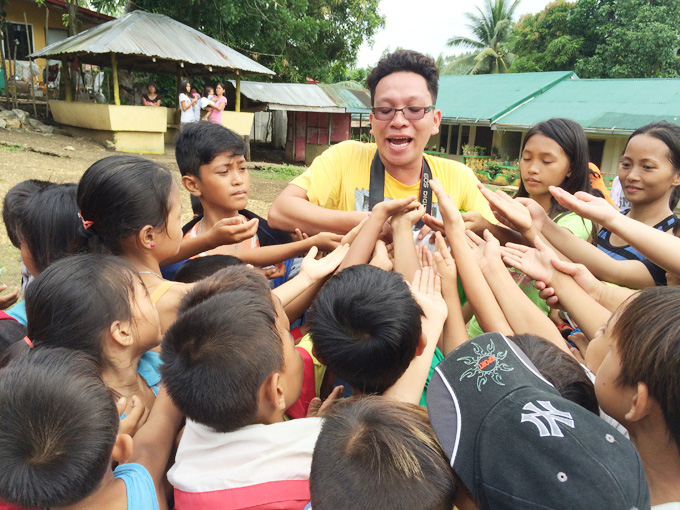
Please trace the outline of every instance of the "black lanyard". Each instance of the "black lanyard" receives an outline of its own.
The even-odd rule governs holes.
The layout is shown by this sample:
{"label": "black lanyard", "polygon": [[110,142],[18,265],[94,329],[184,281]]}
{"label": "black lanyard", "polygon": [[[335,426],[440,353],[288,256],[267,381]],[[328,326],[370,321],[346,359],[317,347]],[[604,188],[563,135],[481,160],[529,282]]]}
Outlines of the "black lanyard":
{"label": "black lanyard", "polygon": [[[372,210],[375,205],[384,200],[385,167],[379,156],[377,150],[372,162],[370,172],[369,199],[369,210]],[[424,156],[421,171],[419,198],[419,202],[424,206],[426,214],[431,214],[432,206],[432,194],[429,182],[432,177],[432,173]],[[417,223],[416,227],[420,229],[424,224],[422,220]]]}

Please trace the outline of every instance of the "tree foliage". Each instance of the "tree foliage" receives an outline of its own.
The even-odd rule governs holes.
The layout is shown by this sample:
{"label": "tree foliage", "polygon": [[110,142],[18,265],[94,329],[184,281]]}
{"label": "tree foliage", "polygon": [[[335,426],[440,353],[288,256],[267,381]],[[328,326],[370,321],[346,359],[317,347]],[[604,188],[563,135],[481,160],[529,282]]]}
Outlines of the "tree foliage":
{"label": "tree foliage", "polygon": [[479,14],[464,13],[469,22],[466,26],[470,29],[475,37],[455,36],[448,40],[447,45],[452,46],[462,46],[472,48],[477,51],[470,74],[508,72],[510,56],[506,46],[507,41],[512,29],[512,17],[519,4],[519,0],[485,0],[484,9],[476,8]]}
{"label": "tree foliage", "polygon": [[[127,4],[125,9],[138,8],[150,12],[168,15],[234,48],[276,72],[278,81],[300,82],[309,76],[318,80],[329,81],[335,76],[344,74],[353,66],[360,45],[366,40],[370,40],[377,29],[384,25],[384,17],[378,13],[378,0],[241,0],[237,2],[216,2],[212,0],[134,0],[134,4]],[[119,10],[127,0],[91,0],[92,7],[109,12]]]}
{"label": "tree foliage", "polygon": [[512,51],[518,56],[511,66],[511,72],[574,70],[581,78],[626,78],[677,77],[680,70],[680,59],[677,54],[680,43],[680,3],[676,0],[580,0],[571,4],[561,0],[548,5],[541,13],[522,18],[515,27],[511,36]]}

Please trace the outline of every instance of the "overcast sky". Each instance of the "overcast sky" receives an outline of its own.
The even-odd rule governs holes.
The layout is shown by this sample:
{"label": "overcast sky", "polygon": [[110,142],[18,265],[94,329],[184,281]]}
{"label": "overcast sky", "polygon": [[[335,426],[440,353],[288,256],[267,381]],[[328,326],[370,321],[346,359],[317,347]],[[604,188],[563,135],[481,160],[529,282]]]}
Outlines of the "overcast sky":
{"label": "overcast sky", "polygon": [[[435,57],[442,53],[446,55],[460,53],[464,48],[449,48],[445,42],[454,35],[470,36],[463,13],[468,12],[476,12],[475,5],[482,6],[484,0],[381,0],[379,10],[385,17],[385,27],[374,36],[374,43],[371,49],[366,43],[360,47],[357,67],[373,66],[387,47],[393,50],[398,46],[430,54]],[[533,14],[541,11],[551,0],[521,0],[516,15]]]}

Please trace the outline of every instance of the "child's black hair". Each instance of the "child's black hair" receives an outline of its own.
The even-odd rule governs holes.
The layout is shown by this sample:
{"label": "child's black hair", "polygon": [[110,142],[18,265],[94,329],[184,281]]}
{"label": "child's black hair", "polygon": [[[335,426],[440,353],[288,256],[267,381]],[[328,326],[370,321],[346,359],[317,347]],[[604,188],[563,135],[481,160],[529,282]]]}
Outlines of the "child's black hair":
{"label": "child's black hair", "polygon": [[176,184],[170,171],[162,165],[138,156],[126,155],[116,155],[104,158],[91,165],[82,176],[78,186],[78,205],[84,222],[93,222],[86,229],[84,224],[80,226],[80,248],[87,251],[120,255],[123,250],[123,242],[142,230],[148,224],[157,229],[165,229],[169,213],[172,206],[170,197],[172,189]]}
{"label": "child's black hair", "polygon": [[599,406],[593,384],[583,368],[576,359],[541,337],[527,334],[522,334],[509,337],[526,355],[540,373],[555,387],[562,397],[575,403],[599,416]]}
{"label": "child's black hair", "polygon": [[221,432],[229,432],[253,423],[258,411],[260,388],[270,375],[283,368],[283,345],[275,324],[276,312],[271,299],[250,291],[232,291],[215,295],[182,313],[166,333],[163,341],[161,374],[166,388],[174,403],[187,418]]}
{"label": "child's black hair", "polygon": [[220,125],[207,121],[194,123],[184,126],[175,141],[175,152],[176,160],[182,175],[193,175],[200,179],[200,167],[209,163],[220,154],[227,153],[234,155],[244,155],[246,151],[245,141],[240,135]]}
{"label": "child's black hair", "polygon": [[316,510],[335,510],[339,509],[370,510],[379,508],[394,509],[449,510],[453,508],[457,485],[455,476],[443,451],[435,436],[424,408],[377,396],[368,396],[357,399],[346,399],[334,405],[324,417],[324,422],[314,450],[310,476],[310,488],[312,507]]}
{"label": "child's black hair", "polygon": [[368,265],[357,265],[345,269],[330,279],[319,293],[311,308],[309,320],[310,331],[318,358],[335,374],[363,393],[381,393],[394,384],[405,371],[415,356],[421,334],[421,319],[423,312],[400,274],[388,272]]}
{"label": "child's black hair", "polygon": [[24,218],[20,226],[20,234],[21,242],[29,250],[35,270],[39,273],[52,263],[68,254],[70,247],[77,236],[79,227],[78,208],[76,201],[76,184],[59,184],[50,186],[36,192],[27,202]]}
{"label": "child's black hair", "polygon": [[30,179],[17,184],[10,189],[5,196],[3,206],[2,216],[9,239],[13,246],[20,249],[20,226],[24,220],[27,210],[27,205],[33,195],[40,192],[49,187],[55,184],[48,181],[34,179]]}
{"label": "child's black hair", "polygon": [[71,256],[53,264],[43,272],[28,286],[26,294],[26,310],[28,325],[28,335],[35,346],[45,345],[81,351],[90,355],[100,368],[104,366],[105,361],[102,343],[113,322],[133,319],[130,302],[134,295],[134,279],[139,277],[128,263],[119,257],[87,254]]}
{"label": "child's black hair", "polygon": [[206,255],[208,256],[194,258],[184,263],[180,268],[175,275],[174,280],[185,283],[194,283],[207,277],[226,267],[237,265],[244,265],[244,262],[236,257],[229,255]]}
{"label": "child's black hair", "polygon": [[[26,326],[11,318],[0,318],[0,357],[12,347],[16,343],[21,341],[27,334]],[[0,367],[3,365],[0,361]]]}
{"label": "child's black hair", "polygon": [[27,508],[65,506],[75,504],[90,495],[100,484],[107,470],[111,469],[111,456],[118,431],[119,419],[114,400],[87,356],[64,349],[41,349],[35,348],[26,355],[15,358],[0,373],[0,499]]}
{"label": "child's black hair", "polygon": [[253,292],[267,299],[272,300],[272,295],[268,280],[261,272],[253,268],[240,266],[231,266],[220,270],[196,283],[191,289],[182,299],[178,308],[178,314],[218,294],[226,292],[239,290]]}
{"label": "child's black hair", "polygon": [[204,214],[203,206],[199,198],[193,195],[190,195],[190,201],[192,209],[194,216],[200,216]]}

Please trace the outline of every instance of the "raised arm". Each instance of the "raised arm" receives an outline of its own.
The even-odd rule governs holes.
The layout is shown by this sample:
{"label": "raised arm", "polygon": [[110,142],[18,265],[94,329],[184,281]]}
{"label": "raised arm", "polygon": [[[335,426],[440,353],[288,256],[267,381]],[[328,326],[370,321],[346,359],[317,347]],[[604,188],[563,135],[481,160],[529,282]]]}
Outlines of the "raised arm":
{"label": "raised arm", "polygon": [[368,216],[369,212],[357,211],[338,211],[324,208],[309,202],[307,191],[293,184],[289,184],[273,202],[268,214],[268,223],[274,228],[290,232],[298,228],[311,235],[324,231],[345,234],[358,224],[363,218]]}
{"label": "raised arm", "polygon": [[620,213],[603,199],[581,192],[572,195],[561,188],[551,187],[550,191],[559,203],[580,215],[600,224],[632,246],[645,257],[657,265],[674,274],[680,275],[680,260],[677,256],[680,251],[680,238],[669,235],[665,232],[654,228]]}

